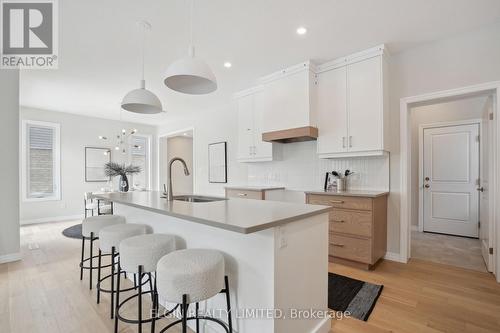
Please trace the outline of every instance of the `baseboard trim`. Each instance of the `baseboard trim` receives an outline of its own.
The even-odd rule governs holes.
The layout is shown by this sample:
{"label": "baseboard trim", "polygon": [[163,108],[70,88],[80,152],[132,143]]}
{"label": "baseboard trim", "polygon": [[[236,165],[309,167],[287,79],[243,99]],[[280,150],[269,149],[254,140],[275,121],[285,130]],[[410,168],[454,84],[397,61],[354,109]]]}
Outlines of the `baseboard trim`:
{"label": "baseboard trim", "polygon": [[42,223],[57,222],[73,220],[82,220],[84,217],[83,213],[78,215],[60,216],[55,217],[51,217],[35,219],[25,220],[21,220],[20,223],[22,225],[37,224]]}
{"label": "baseboard trim", "polygon": [[19,251],[18,253],[14,253],[0,256],[0,264],[3,264],[11,262],[18,261],[22,259],[22,255]]}
{"label": "baseboard trim", "polygon": [[393,261],[402,263],[406,263],[406,261],[402,260],[400,255],[399,253],[391,252],[386,252],[386,255],[384,257],[385,260]]}

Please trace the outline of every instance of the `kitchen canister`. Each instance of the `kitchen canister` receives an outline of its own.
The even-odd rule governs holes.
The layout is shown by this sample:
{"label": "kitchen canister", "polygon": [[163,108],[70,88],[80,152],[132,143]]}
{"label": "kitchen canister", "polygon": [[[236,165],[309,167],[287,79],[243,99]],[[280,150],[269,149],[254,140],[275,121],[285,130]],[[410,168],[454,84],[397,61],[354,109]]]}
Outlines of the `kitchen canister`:
{"label": "kitchen canister", "polygon": [[337,190],[338,192],[342,192],[347,190],[346,187],[346,178],[337,178],[336,180],[337,186]]}

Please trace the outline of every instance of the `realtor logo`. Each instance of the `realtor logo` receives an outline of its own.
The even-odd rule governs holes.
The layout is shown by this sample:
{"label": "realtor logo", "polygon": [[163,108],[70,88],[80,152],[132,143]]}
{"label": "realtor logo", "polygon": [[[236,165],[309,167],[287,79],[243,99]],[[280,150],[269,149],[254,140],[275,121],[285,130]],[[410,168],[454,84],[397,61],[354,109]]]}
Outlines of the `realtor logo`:
{"label": "realtor logo", "polygon": [[5,68],[41,68],[46,69],[57,68],[58,59],[57,54],[58,42],[57,19],[57,0],[33,0],[26,2],[15,0],[0,0],[2,24],[1,25],[1,58],[0,67]]}

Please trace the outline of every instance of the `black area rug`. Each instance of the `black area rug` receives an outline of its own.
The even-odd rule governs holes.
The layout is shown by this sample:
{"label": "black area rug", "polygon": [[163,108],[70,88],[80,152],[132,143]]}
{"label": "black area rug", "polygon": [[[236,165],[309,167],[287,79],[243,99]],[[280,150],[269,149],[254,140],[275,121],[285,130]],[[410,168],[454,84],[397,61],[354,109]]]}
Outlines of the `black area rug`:
{"label": "black area rug", "polygon": [[73,226],[72,226],[65,229],[62,232],[63,235],[69,238],[80,239],[82,239],[82,224],[78,224]]}
{"label": "black area rug", "polygon": [[377,285],[354,279],[345,276],[329,273],[328,294],[328,307],[334,311],[349,312],[351,317],[361,320],[366,321],[370,315],[383,288],[383,285]]}

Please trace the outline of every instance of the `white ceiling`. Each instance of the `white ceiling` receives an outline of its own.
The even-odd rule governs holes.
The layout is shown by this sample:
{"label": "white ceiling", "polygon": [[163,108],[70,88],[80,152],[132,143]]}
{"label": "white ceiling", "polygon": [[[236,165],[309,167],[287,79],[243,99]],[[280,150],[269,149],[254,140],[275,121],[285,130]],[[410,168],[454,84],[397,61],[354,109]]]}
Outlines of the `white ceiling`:
{"label": "white ceiling", "polygon": [[[233,92],[249,87],[261,76],[308,59],[321,62],[362,50],[385,42],[392,53],[403,51],[418,44],[443,38],[492,23],[500,19],[500,0],[246,0],[195,0],[195,27],[194,36],[198,55],[208,62],[218,78],[219,90],[208,96],[188,96],[170,91],[162,84],[162,73],[170,63],[187,53],[187,0],[65,0],[59,1],[60,23],[59,70],[25,70],[21,77],[21,104],[26,106],[107,118],[120,119],[120,99],[131,89],[138,87],[139,81],[141,33],[134,24],[140,20],[148,20],[154,28],[147,36],[146,71],[147,87],[160,97],[167,114],[139,116],[123,111],[122,119],[157,125],[189,112],[199,112],[229,103]],[[308,28],[307,36],[298,36],[295,31],[300,24]],[[223,68],[225,60],[233,63],[232,69]]]}

